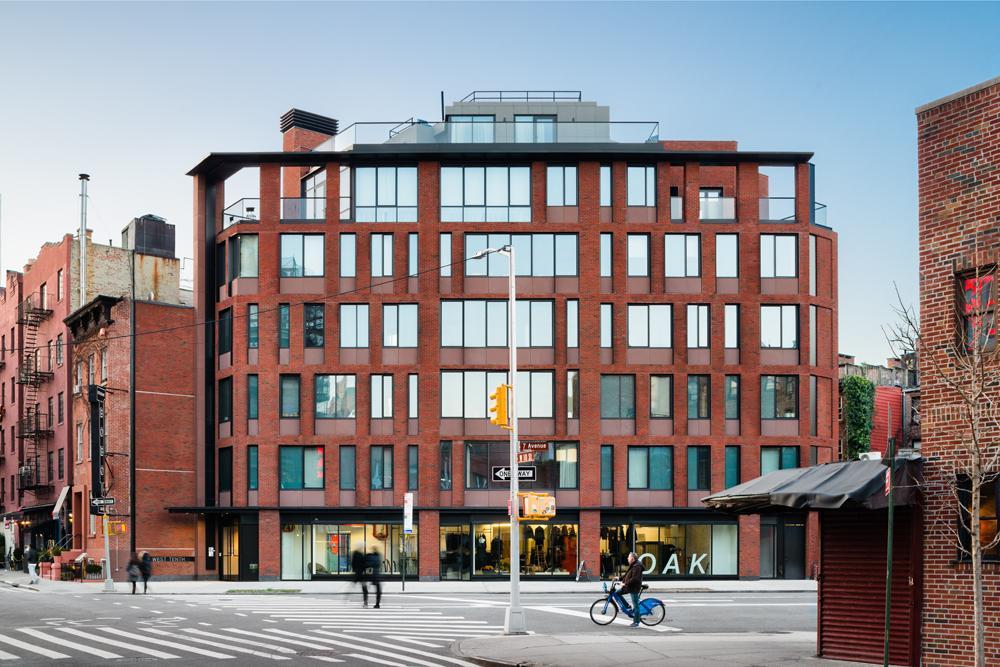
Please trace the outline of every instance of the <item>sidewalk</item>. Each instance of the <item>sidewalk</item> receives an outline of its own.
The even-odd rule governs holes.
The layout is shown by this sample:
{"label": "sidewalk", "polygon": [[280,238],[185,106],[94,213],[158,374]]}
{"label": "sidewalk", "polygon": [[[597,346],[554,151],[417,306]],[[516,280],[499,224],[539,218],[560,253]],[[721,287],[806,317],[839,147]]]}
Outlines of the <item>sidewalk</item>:
{"label": "sidewalk", "polygon": [[[225,594],[232,591],[243,593],[260,592],[314,594],[357,594],[357,586],[351,581],[280,581],[250,582],[209,580],[203,581],[169,581],[157,579],[155,572],[150,584],[151,592],[158,594]],[[669,593],[695,592],[700,593],[771,593],[816,592],[816,582],[811,580],[760,580],[754,581],[650,581],[650,592]],[[509,594],[508,580],[484,581],[409,581],[405,581],[405,594]],[[552,580],[533,581],[521,579],[521,593],[533,594],[593,593],[601,590],[601,581],[583,582]],[[77,582],[55,581],[43,578],[34,588],[48,592],[79,593],[81,589],[100,593],[102,581]],[[0,570],[0,583],[10,586],[27,586],[28,577],[25,573]],[[401,581],[383,581],[383,588],[386,593],[402,593]],[[128,583],[116,581],[119,592],[125,592]]]}
{"label": "sidewalk", "polygon": [[767,633],[700,633],[662,635],[639,630],[632,634],[602,634],[598,631],[584,634],[501,636],[460,640],[452,645],[453,655],[486,667],[613,667],[619,665],[633,667],[658,667],[668,664],[672,667],[706,667],[720,665],[735,667],[755,667],[760,665],[797,664],[819,667],[862,667],[863,663],[828,660],[815,657],[816,635],[811,632]]}

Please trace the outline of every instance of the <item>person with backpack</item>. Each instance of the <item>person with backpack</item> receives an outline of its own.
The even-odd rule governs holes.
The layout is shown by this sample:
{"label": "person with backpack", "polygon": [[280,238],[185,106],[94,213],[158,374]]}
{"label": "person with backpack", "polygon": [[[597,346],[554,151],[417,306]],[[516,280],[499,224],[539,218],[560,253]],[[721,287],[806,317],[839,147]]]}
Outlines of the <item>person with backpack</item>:
{"label": "person with backpack", "polygon": [[127,565],[126,572],[128,576],[128,580],[131,584],[131,594],[135,595],[137,582],[141,575],[141,568],[142,562],[137,553],[138,552],[133,552]]}
{"label": "person with backpack", "polygon": [[366,580],[362,582],[362,587],[364,606],[367,607],[368,596],[367,583],[369,582],[373,584],[375,588],[375,603],[374,608],[379,610],[382,593],[382,589],[380,581],[381,560],[377,552],[374,550],[365,557],[365,568],[367,576]]}

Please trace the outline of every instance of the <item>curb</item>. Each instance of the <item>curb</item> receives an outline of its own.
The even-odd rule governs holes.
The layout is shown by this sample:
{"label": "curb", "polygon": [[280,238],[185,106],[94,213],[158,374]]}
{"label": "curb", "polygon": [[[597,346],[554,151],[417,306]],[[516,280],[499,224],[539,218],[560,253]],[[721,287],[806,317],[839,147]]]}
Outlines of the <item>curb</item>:
{"label": "curb", "polygon": [[26,584],[19,584],[19,583],[6,580],[0,580],[0,584],[1,583],[8,586],[12,588],[20,588],[37,592],[40,590],[33,586]]}

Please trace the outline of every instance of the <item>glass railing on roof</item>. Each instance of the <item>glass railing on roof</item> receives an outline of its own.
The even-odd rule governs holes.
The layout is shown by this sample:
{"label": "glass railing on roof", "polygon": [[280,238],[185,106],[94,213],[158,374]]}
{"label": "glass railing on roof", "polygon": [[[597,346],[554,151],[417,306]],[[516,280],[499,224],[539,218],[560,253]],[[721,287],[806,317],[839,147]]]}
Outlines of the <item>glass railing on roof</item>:
{"label": "glass railing on roof", "polygon": [[403,122],[369,123],[354,123],[317,147],[315,151],[345,151],[362,144],[482,144],[551,143],[563,144],[582,143],[656,143],[658,139],[658,122],[546,122],[537,120],[508,122],[454,121],[432,123],[420,120],[411,120]]}

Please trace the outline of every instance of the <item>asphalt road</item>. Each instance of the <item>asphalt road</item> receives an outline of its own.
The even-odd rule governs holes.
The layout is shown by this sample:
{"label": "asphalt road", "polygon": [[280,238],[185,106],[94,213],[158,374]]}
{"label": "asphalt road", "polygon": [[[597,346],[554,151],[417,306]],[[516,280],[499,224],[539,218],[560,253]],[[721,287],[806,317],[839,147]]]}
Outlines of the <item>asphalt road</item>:
{"label": "asphalt road", "polygon": [[[451,655],[449,646],[456,639],[501,634],[506,598],[498,595],[412,594],[384,596],[380,609],[362,609],[360,595],[133,595],[100,593],[98,585],[82,585],[79,593],[34,592],[0,585],[0,661],[29,665],[46,665],[55,660],[67,665],[96,665],[171,660],[173,665],[200,665],[223,660],[240,660],[240,664],[263,665],[280,659],[291,664],[339,663],[344,665],[429,666],[471,665]],[[530,631],[541,633],[601,632],[606,633],[687,633],[815,631],[815,594],[753,594],[691,593],[666,595],[667,619],[657,628],[630,629],[622,616],[611,625],[600,629],[589,620],[589,608],[599,594],[522,595]]]}

